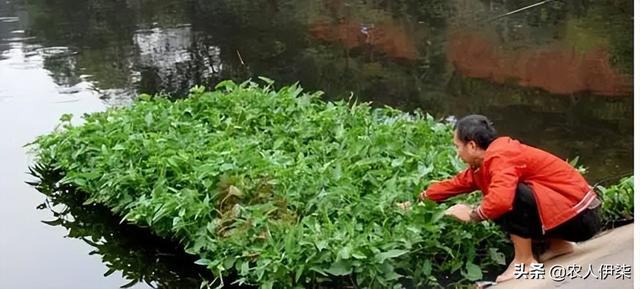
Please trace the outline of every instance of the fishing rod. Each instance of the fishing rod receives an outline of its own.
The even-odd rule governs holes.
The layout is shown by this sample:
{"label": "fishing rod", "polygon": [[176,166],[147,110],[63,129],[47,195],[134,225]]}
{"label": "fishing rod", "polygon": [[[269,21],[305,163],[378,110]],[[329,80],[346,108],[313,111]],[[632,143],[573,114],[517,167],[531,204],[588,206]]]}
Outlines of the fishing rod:
{"label": "fishing rod", "polygon": [[555,0],[546,0],[531,5],[514,10],[486,20],[486,22],[490,22],[501,18],[515,14],[529,9],[532,8],[545,4]]}

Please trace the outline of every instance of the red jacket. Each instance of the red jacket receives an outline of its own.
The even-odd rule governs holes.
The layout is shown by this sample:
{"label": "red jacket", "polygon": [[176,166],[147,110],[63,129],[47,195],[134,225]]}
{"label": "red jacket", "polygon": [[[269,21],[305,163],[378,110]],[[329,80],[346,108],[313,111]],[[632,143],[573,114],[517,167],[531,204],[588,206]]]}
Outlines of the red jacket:
{"label": "red jacket", "polygon": [[433,184],[425,191],[429,199],[436,201],[441,201],[456,195],[480,189],[484,195],[477,212],[482,219],[495,219],[507,212],[511,211],[517,185],[520,181],[532,187],[535,197],[543,231],[547,231],[567,221],[588,207],[591,202],[597,197],[581,174],[568,163],[549,153],[533,147],[528,146],[508,137],[499,137],[490,144],[485,153],[483,162],[479,168],[475,169],[469,168],[461,172],[453,178]]}

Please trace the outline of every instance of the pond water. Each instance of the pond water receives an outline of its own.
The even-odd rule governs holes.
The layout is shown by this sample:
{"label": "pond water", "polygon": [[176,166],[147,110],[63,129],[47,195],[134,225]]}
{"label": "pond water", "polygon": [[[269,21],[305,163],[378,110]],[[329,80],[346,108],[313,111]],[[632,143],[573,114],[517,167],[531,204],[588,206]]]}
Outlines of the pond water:
{"label": "pond water", "polygon": [[[101,212],[86,215],[84,226],[49,226],[39,221],[54,219],[50,210],[35,210],[46,198],[24,182],[31,178],[25,173],[31,160],[23,145],[54,128],[63,112],[78,115],[128,103],[139,92],[183,95],[193,84],[212,86],[222,79],[242,80],[263,75],[283,84],[298,82],[307,90],[324,90],[327,100],[353,97],[379,105],[390,105],[410,112],[418,108],[440,118],[482,112],[494,121],[499,131],[568,159],[580,156],[580,162],[589,168],[588,178],[592,183],[631,173],[633,154],[633,40],[633,2],[621,0],[564,1],[422,0],[418,1],[278,0],[82,0],[4,0],[0,2],[0,128],[5,137],[0,144],[0,216],[4,221],[0,227],[0,288],[116,288],[138,278],[156,282],[134,284],[132,288],[193,288],[196,283],[184,269],[189,260],[174,260],[177,253],[169,245],[145,247],[145,243],[160,243],[141,232],[119,226]],[[77,236],[103,237],[107,245],[91,244],[67,236],[69,228]],[[536,3],[542,4],[514,13],[508,13]],[[111,268],[119,269],[105,278],[103,274]]]}

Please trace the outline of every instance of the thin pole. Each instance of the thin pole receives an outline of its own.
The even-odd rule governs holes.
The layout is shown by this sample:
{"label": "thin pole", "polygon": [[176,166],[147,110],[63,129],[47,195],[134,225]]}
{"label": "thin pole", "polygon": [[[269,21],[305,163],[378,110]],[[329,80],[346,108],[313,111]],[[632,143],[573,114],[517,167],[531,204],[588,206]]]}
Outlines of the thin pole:
{"label": "thin pole", "polygon": [[490,19],[487,21],[491,21],[496,20],[500,18],[515,14],[531,8],[536,7],[540,5],[542,5],[548,2],[553,1],[551,0],[546,0],[521,8],[517,9]]}

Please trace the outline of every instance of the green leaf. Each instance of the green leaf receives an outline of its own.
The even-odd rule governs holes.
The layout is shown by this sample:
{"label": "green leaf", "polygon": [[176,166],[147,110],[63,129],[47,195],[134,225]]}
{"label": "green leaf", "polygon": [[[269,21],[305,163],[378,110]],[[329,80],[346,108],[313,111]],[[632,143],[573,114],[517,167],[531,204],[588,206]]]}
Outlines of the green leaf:
{"label": "green leaf", "polygon": [[236,258],[232,257],[228,257],[224,259],[223,264],[224,269],[228,270],[232,268],[234,265],[236,261]]}
{"label": "green leaf", "polygon": [[393,249],[386,252],[380,253],[378,254],[378,258],[377,258],[379,262],[386,261],[384,260],[395,258],[405,254],[409,252],[410,251],[404,250]]}
{"label": "green leaf", "polygon": [[383,265],[384,279],[387,281],[396,280],[403,276],[401,275],[396,272],[395,271],[392,265],[388,262],[387,262]]}
{"label": "green leaf", "polygon": [[351,264],[344,260],[340,260],[340,261],[335,262],[331,265],[332,266],[324,271],[328,273],[335,276],[343,276],[351,274],[352,270]]}
{"label": "green leaf", "polygon": [[120,288],[128,288],[132,287],[138,283],[140,282],[136,279],[135,279],[133,280],[132,280],[126,284],[121,286]]}
{"label": "green leaf", "polygon": [[114,273],[117,269],[113,268],[109,268],[108,271],[103,274],[104,277],[107,277]]}
{"label": "green leaf", "polygon": [[245,261],[241,263],[240,270],[240,275],[242,276],[246,276],[249,272],[249,262]]}
{"label": "green leaf", "polygon": [[505,265],[506,263],[504,254],[500,252],[498,252],[498,249],[494,248],[490,248],[489,251],[490,258],[496,263],[501,265]]}
{"label": "green leaf", "polygon": [[328,246],[328,242],[325,240],[320,240],[315,242],[315,245],[318,251],[321,251],[327,248]]}
{"label": "green leaf", "polygon": [[263,81],[268,85],[266,86],[270,86],[274,84],[274,80],[268,78],[263,76],[258,76],[259,79]]}
{"label": "green leaf", "polygon": [[148,128],[149,127],[153,124],[153,116],[151,112],[148,112],[145,116],[144,120]]}
{"label": "green leaf", "polygon": [[438,211],[432,215],[432,217],[430,221],[430,223],[436,223],[440,221],[444,216],[446,212],[446,210],[440,210]]}
{"label": "green leaf", "polygon": [[359,260],[365,259],[368,257],[361,252],[357,251],[356,251],[350,255],[352,256],[352,257],[356,259],[361,259]]}
{"label": "green leaf", "polygon": [[311,271],[315,271],[315,272],[319,273],[324,276],[328,276],[326,272],[326,270],[324,270],[321,268],[317,266],[313,266],[309,268]]}
{"label": "green leaf", "polygon": [[223,88],[227,91],[230,91],[236,88],[237,88],[237,84],[234,81],[230,80],[224,80],[217,84],[214,88],[217,90],[221,88]]}
{"label": "green leaf", "polygon": [[468,280],[473,281],[479,280],[481,279],[483,275],[480,267],[470,262],[466,262],[466,271],[462,273]]}
{"label": "green leaf", "polygon": [[220,167],[220,171],[225,172],[223,171],[227,171],[234,168],[234,165],[230,163],[226,163],[224,164]]}
{"label": "green leaf", "polygon": [[394,159],[392,162],[391,166],[395,168],[398,167],[400,167],[404,162],[405,161],[404,158],[397,158],[399,159]]}
{"label": "green leaf", "polygon": [[43,219],[41,222],[50,226],[58,226],[63,224],[64,222],[64,220],[60,218],[57,219],[49,221],[45,221]]}
{"label": "green leaf", "polygon": [[73,116],[73,114],[66,113],[61,116],[59,120],[62,122],[70,122]]}
{"label": "green leaf", "polygon": [[351,248],[348,246],[344,246],[338,251],[337,258],[340,259],[350,259],[351,255]]}
{"label": "green leaf", "polygon": [[261,284],[260,289],[272,289],[273,285],[274,285],[274,281],[266,281]]}
{"label": "green leaf", "polygon": [[427,259],[427,260],[424,261],[422,265],[422,274],[425,276],[430,276],[432,271],[432,266],[431,261]]}
{"label": "green leaf", "polygon": [[295,280],[296,283],[300,281],[299,280],[301,276],[304,272],[306,268],[304,267],[306,266],[299,266],[297,270],[296,269]]}

